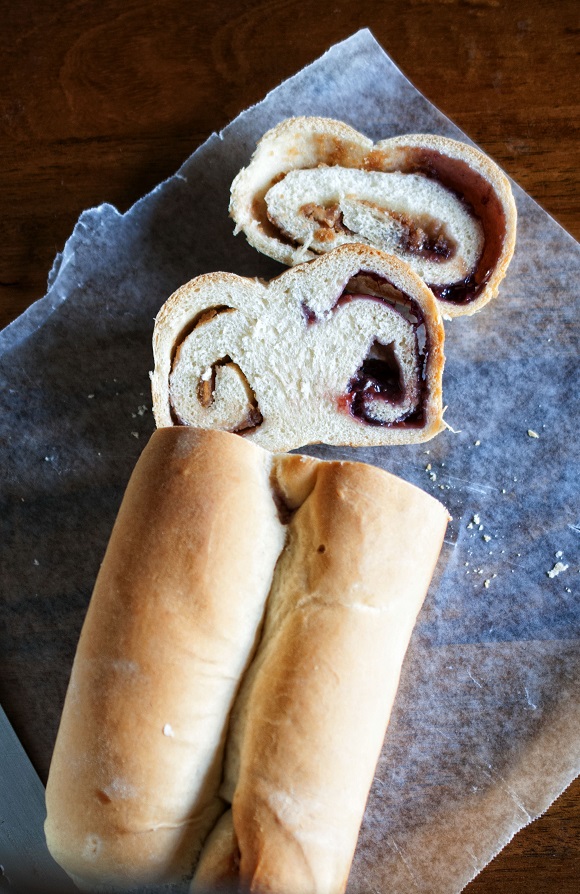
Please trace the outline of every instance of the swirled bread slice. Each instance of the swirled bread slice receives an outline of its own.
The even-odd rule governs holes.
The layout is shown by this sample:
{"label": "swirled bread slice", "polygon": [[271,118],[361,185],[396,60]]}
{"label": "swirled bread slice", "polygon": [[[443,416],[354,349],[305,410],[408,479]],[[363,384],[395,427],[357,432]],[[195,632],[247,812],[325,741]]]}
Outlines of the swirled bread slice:
{"label": "swirled bread slice", "polygon": [[184,425],[236,432],[275,452],[319,442],[352,446],[413,443],[430,439],[442,429],[443,326],[437,304],[431,292],[403,261],[363,245],[346,245],[313,261],[288,270],[269,283],[224,272],[201,275],[177,291],[163,306],[156,320],[153,342],[155,367],[152,377],[153,408],[157,426]]}
{"label": "swirled bread slice", "polygon": [[321,118],[293,118],[282,122],[261,139],[248,167],[239,172],[232,185],[230,214],[255,249],[291,266],[347,243],[364,243],[391,253],[408,262],[415,272],[429,285],[440,302],[444,317],[472,314],[495,296],[515,248],[516,210],[509,181],[495,163],[477,149],[454,140],[434,135],[406,135],[374,143],[342,122]]}

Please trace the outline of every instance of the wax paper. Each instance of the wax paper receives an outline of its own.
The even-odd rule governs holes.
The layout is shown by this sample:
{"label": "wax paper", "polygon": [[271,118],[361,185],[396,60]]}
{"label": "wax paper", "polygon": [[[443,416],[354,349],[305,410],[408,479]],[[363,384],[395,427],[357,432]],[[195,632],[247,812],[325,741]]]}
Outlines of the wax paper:
{"label": "wax paper", "polygon": [[[519,215],[517,249],[498,298],[478,315],[446,323],[445,402],[450,430],[425,445],[366,449],[312,447],[304,451],[320,457],[364,460],[396,473],[440,498],[453,515],[438,568],[407,653],[398,695],[363,824],[349,884],[350,892],[458,892],[520,828],[542,812],[578,773],[580,766],[578,544],[580,533],[577,486],[579,248],[575,242],[518,187],[514,186]],[[410,84],[366,30],[341,43],[207,140],[174,175],[122,215],[108,204],[84,212],[50,274],[47,295],[0,334],[1,702],[43,780],[46,776],[75,648],[92,587],[128,477],[153,428],[148,374],[152,366],[151,338],[155,313],[174,289],[197,274],[220,269],[268,279],[283,269],[234,235],[228,209],[230,183],[266,130],[288,115],[320,115],[340,118],[375,140],[410,132],[429,132],[467,139]]]}

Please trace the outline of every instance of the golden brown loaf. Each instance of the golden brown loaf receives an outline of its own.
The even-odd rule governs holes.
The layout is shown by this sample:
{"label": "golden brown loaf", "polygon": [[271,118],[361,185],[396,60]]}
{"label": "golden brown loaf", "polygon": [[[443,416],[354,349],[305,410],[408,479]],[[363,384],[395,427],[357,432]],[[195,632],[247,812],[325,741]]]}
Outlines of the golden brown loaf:
{"label": "golden brown loaf", "polygon": [[91,890],[111,890],[190,877],[203,839],[210,833],[195,883],[198,887],[225,879],[255,892],[337,894],[344,889],[369,788],[398,683],[403,656],[438,555],[447,520],[445,508],[424,492],[374,467],[287,455],[273,456],[241,438],[225,433],[176,427],[157,430],[141,456],[128,487],[95,588],[78,647],[47,786],[47,841],[52,854],[80,885]]}
{"label": "golden brown loaf", "polygon": [[228,273],[212,273],[195,278],[170,297],[157,316],[153,342],[155,369],[152,375],[153,410],[158,427],[176,424],[233,431],[272,451],[286,451],[315,442],[353,446],[415,443],[427,440],[442,430],[443,325],[433,294],[405,263],[365,245],[346,245],[315,260],[288,270],[269,283]]}
{"label": "golden brown loaf", "polygon": [[301,117],[284,120],[262,137],[248,166],[240,171],[231,187],[230,215],[253,247],[285,264],[295,265],[347,243],[362,242],[393,254],[408,262],[437,295],[444,317],[475,313],[496,294],[514,250],[517,215],[509,180],[492,160],[470,145],[439,136],[419,134],[394,137],[376,144],[341,121],[315,117]]}

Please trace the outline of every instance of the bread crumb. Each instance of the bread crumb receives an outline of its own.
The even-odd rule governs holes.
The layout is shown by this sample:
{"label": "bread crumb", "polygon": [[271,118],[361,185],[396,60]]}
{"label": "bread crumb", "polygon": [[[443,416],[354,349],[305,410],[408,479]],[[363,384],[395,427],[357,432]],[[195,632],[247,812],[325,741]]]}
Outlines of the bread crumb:
{"label": "bread crumb", "polygon": [[428,463],[425,468],[425,471],[431,471],[432,467],[431,463]]}
{"label": "bread crumb", "polygon": [[166,723],[163,728],[163,735],[164,735],[168,737],[174,737],[174,732],[171,725],[168,723]]}
{"label": "bread crumb", "polygon": [[[442,420],[443,424],[447,430],[454,434],[459,434],[463,431],[461,430],[457,430],[447,423],[447,422],[443,417]],[[447,408],[447,406],[445,406],[442,411],[442,415],[446,412]]]}
{"label": "bread crumb", "polygon": [[131,434],[134,437],[138,439],[139,437],[139,433],[135,431],[132,431]]}
{"label": "bread crumb", "polygon": [[491,582],[490,579],[486,579],[483,584],[485,588],[489,588]]}
{"label": "bread crumb", "polygon": [[95,395],[93,394],[95,393],[91,393],[87,395],[88,400],[89,399],[93,399]]}
{"label": "bread crumb", "polygon": [[559,561],[557,561],[551,570],[546,573],[549,578],[553,578],[557,576],[562,572],[567,570],[569,566]]}
{"label": "bread crumb", "polygon": [[432,481],[435,481],[437,477],[436,473],[434,472],[430,472],[429,476]]}
{"label": "bread crumb", "polygon": [[480,440],[476,440],[473,445],[477,447],[480,446],[481,442]]}
{"label": "bread crumb", "polygon": [[483,539],[485,542],[489,542],[492,539],[490,535],[486,534],[483,535]]}
{"label": "bread crumb", "polygon": [[527,435],[531,438],[539,439],[539,434],[533,430],[529,429],[527,431]]}
{"label": "bread crumb", "polygon": [[559,551],[555,552],[555,557],[557,558],[561,558],[563,555],[563,551],[561,550],[557,550]]}
{"label": "bread crumb", "polygon": [[472,521],[474,525],[479,525],[481,522],[480,517],[478,514],[474,514]]}

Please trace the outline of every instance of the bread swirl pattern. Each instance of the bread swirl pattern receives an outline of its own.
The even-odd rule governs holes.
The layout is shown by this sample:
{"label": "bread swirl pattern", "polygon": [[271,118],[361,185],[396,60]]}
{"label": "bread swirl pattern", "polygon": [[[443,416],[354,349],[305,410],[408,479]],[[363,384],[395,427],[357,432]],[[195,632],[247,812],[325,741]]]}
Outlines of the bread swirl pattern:
{"label": "bread swirl pattern", "polygon": [[[83,889],[110,891],[178,880],[191,874],[203,838],[211,831],[195,882],[197,886],[225,881],[260,892],[338,894],[343,888],[408,639],[437,558],[448,517],[444,507],[422,491],[378,469],[358,463],[329,463],[293,455],[273,456],[232,434],[175,427],[154,432],[130,481],[95,588],[78,647],[47,786],[47,842],[54,857]],[[349,765],[350,789],[344,792],[344,762]],[[224,812],[233,797],[233,812]]]}
{"label": "bread swirl pattern", "polygon": [[256,249],[286,264],[295,265],[348,242],[362,242],[390,252],[409,263],[436,294],[444,315],[450,317],[475,313],[496,295],[514,250],[517,215],[509,181],[497,165],[475,148],[441,136],[416,134],[387,139],[376,144],[342,122],[321,118],[293,118],[284,121],[261,138],[249,166],[240,171],[231,187],[230,215]]}
{"label": "bread swirl pattern", "polygon": [[272,451],[283,451],[322,441],[331,444],[370,445],[420,442],[429,439],[442,429],[443,328],[434,297],[408,266],[393,257],[361,245],[347,245],[308,264],[289,270],[268,284],[222,272],[199,277],[176,292],[162,308],[156,320],[154,336],[153,408],[157,425],[182,424],[237,432]]}

